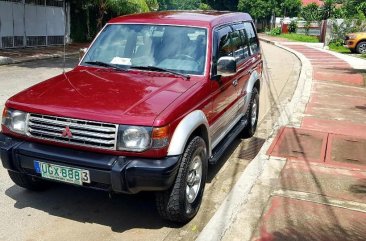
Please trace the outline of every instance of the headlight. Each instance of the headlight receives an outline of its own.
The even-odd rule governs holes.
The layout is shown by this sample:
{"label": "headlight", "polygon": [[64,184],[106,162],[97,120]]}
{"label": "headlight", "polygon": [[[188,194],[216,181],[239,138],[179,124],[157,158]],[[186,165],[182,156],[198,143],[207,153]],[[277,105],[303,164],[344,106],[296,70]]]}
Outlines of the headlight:
{"label": "headlight", "polygon": [[27,113],[21,111],[5,108],[3,114],[2,120],[2,124],[8,128],[12,131],[21,134],[25,134],[26,128],[26,121]]}
{"label": "headlight", "polygon": [[168,126],[156,128],[149,127],[135,126],[128,126],[120,125],[118,131],[117,150],[132,151],[141,152],[151,148],[155,149],[162,148],[168,145],[169,141],[169,128]]}
{"label": "headlight", "polygon": [[151,145],[151,128],[142,127],[138,126],[120,126],[119,129],[117,148],[119,150],[136,151],[140,152],[145,150],[149,148]]}
{"label": "headlight", "polygon": [[352,35],[348,35],[349,39],[352,40],[356,39],[356,35],[350,34]]}

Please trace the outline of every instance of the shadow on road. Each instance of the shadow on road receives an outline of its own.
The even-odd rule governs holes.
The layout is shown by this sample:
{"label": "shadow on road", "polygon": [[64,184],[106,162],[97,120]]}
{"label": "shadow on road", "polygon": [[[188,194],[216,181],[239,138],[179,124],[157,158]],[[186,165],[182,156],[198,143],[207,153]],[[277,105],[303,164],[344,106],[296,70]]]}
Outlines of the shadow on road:
{"label": "shadow on road", "polygon": [[113,232],[123,232],[127,230],[135,228],[158,229],[164,227],[172,227],[176,228],[180,226],[164,221],[159,217],[154,205],[154,195],[151,193],[143,193],[135,195],[115,195],[111,200],[106,192],[81,188],[59,184],[54,184],[50,190],[39,192],[31,192],[14,185],[6,190],[5,194],[16,201],[14,207],[20,209],[28,208],[28,207],[43,211],[51,215],[68,219],[84,223],[94,223],[110,227]]}

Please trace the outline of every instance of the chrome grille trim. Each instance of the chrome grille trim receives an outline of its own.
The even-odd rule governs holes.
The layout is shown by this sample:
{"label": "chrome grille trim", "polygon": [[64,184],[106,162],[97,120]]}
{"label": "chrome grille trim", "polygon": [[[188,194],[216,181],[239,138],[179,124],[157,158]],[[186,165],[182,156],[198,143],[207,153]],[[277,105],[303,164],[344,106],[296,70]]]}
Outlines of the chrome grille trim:
{"label": "chrome grille trim", "polygon": [[[38,139],[42,139],[82,146],[92,147],[105,149],[116,150],[117,135],[118,129],[118,125],[114,124],[70,118],[52,116],[29,113],[27,117],[27,126],[26,130],[27,135]],[[68,125],[72,134],[72,138],[64,137],[63,138],[62,133]]]}

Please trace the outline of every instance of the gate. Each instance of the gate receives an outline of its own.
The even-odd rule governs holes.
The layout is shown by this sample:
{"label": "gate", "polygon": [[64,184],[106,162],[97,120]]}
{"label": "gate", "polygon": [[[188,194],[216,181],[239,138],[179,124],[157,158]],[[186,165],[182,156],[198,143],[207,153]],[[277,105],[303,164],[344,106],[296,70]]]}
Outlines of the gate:
{"label": "gate", "polygon": [[[0,48],[32,47],[37,46],[59,45],[64,43],[65,39],[65,34],[69,26],[65,12],[65,5],[64,0],[0,0]],[[67,27],[65,31],[65,26]]]}

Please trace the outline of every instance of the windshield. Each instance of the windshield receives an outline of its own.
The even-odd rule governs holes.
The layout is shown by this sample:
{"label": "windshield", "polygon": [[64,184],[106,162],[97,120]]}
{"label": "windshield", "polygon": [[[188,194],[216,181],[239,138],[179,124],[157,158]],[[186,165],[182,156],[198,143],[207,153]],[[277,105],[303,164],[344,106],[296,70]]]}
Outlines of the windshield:
{"label": "windshield", "polygon": [[90,65],[91,62],[102,62],[120,66],[132,67],[151,66],[170,70],[185,74],[203,75],[204,72],[207,40],[207,33],[206,29],[200,28],[162,25],[126,24],[112,24],[106,26],[89,50],[83,60],[82,65]]}

